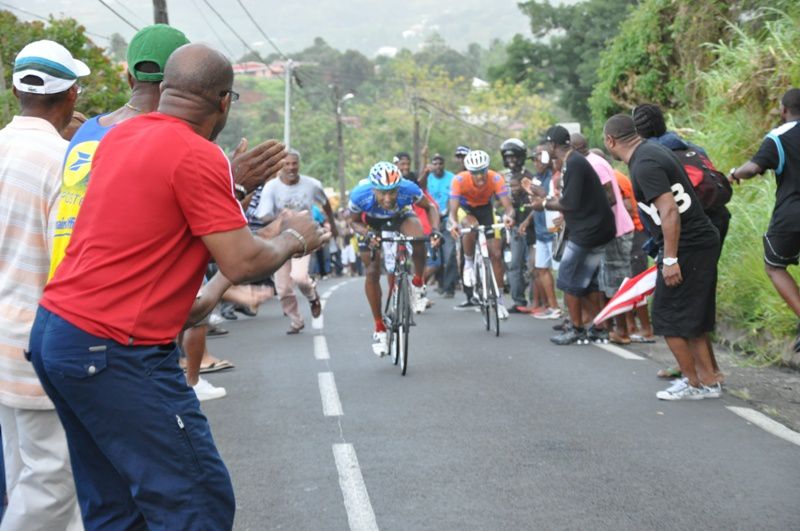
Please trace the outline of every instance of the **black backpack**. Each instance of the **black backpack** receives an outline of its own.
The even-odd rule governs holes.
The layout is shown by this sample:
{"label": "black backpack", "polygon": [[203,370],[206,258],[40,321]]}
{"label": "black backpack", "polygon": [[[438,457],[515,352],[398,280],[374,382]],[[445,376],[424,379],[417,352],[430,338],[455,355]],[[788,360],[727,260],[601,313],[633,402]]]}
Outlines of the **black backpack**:
{"label": "black backpack", "polygon": [[725,175],[718,171],[707,157],[692,149],[686,150],[672,150],[680,160],[705,211],[722,207],[730,201],[733,191],[731,186]]}

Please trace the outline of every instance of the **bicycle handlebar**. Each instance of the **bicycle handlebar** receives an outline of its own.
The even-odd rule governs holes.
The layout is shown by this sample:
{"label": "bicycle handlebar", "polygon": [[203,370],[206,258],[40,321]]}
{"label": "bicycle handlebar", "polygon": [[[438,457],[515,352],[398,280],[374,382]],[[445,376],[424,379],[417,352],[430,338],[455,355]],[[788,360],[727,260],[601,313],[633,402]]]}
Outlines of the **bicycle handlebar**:
{"label": "bicycle handlebar", "polygon": [[475,232],[482,231],[492,230],[503,229],[507,228],[505,224],[494,224],[490,225],[479,225],[471,227],[463,227],[459,230],[463,233]]}
{"label": "bicycle handlebar", "polygon": [[390,237],[385,237],[379,236],[378,239],[382,242],[388,243],[403,242],[426,242],[430,240],[430,236],[413,237],[402,235]]}

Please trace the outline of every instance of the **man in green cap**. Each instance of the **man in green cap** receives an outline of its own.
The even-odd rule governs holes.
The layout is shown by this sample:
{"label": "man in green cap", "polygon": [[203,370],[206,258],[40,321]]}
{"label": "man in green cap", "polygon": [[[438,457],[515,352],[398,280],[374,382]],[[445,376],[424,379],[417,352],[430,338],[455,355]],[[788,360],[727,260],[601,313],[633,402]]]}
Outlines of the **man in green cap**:
{"label": "man in green cap", "polygon": [[71,140],[64,163],[61,194],[57,215],[49,278],[51,278],[64,257],[88,185],[93,156],[100,141],[112,127],[128,119],[156,109],[160,98],[160,84],[163,78],[163,68],[172,52],[189,41],[181,31],[167,25],[157,24],[142,29],[134,36],[127,50],[128,72],[128,83],[132,90],[130,100],[116,111],[91,118],[80,127]]}
{"label": "man in green cap", "polygon": [[[190,42],[182,31],[165,24],[154,24],[136,32],[128,47],[127,56],[128,69],[127,78],[132,93],[127,103],[115,111],[97,116],[85,122],[74,135],[70,143],[64,163],[61,195],[58,207],[49,278],[53,277],[58,266],[66,255],[72,234],[89,182],[93,156],[102,138],[115,126],[127,120],[156,110],[160,100],[160,87],[166,63],[173,51]],[[247,151],[247,141],[243,138],[233,155],[232,166],[237,194],[240,200],[278,172],[284,155],[283,145],[270,139]],[[217,275],[204,288],[193,309],[193,313],[208,313],[231,284],[222,275]],[[200,361],[188,363],[189,380],[202,400],[224,396],[226,390],[214,387],[206,381],[196,376]],[[204,356],[206,328],[205,323],[201,322],[186,332],[201,346],[187,353],[190,360]]]}

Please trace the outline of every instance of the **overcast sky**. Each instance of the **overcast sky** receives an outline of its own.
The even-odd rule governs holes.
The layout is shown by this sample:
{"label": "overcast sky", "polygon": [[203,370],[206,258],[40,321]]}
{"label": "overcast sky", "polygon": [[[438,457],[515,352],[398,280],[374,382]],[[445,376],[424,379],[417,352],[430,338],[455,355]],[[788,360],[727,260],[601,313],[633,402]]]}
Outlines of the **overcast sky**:
{"label": "overcast sky", "polygon": [[[371,57],[383,46],[416,49],[423,36],[433,31],[441,33],[452,47],[462,50],[472,41],[487,45],[494,37],[508,41],[516,33],[529,34],[527,17],[521,14],[514,0],[291,0],[241,0],[267,35],[287,54],[309,46],[316,36],[321,36],[331,45],[340,49],[354,48]],[[170,23],[185,32],[190,40],[210,43],[228,55],[237,58],[246,52],[246,47],[209,8],[205,0],[167,0]],[[0,9],[16,6],[38,15],[70,16],[85,25],[88,31],[106,37],[117,31],[129,41],[135,31],[98,0],[2,0]],[[256,27],[248,18],[236,0],[208,0],[250,47],[267,55],[273,50]],[[152,0],[103,0],[136,27],[141,27],[153,22]],[[101,37],[91,36],[99,45],[106,46],[109,42]],[[13,10],[18,17],[28,20],[32,17]]]}

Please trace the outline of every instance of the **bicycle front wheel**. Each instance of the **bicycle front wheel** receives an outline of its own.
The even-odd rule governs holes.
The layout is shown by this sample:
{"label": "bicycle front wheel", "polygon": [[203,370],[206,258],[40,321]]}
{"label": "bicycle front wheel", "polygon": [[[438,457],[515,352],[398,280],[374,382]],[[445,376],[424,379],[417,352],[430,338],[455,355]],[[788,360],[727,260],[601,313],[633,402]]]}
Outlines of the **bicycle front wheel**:
{"label": "bicycle front wheel", "polygon": [[404,377],[407,371],[408,363],[409,337],[411,322],[410,290],[407,277],[403,277],[403,282],[401,286],[401,297],[404,301],[400,320],[400,326],[398,332],[398,352],[400,359],[401,373]]}
{"label": "bicycle front wheel", "polygon": [[[497,291],[496,284],[494,277],[493,276],[487,279],[487,290],[489,294],[487,302],[487,322],[494,321],[495,329],[495,336],[499,338],[500,330],[500,321],[498,307],[499,302],[498,301],[499,295]],[[488,271],[488,275],[493,275],[493,273],[489,259],[486,259],[485,269]],[[493,319],[491,319],[491,315],[493,312]],[[487,330],[490,330],[489,326],[487,326]]]}

